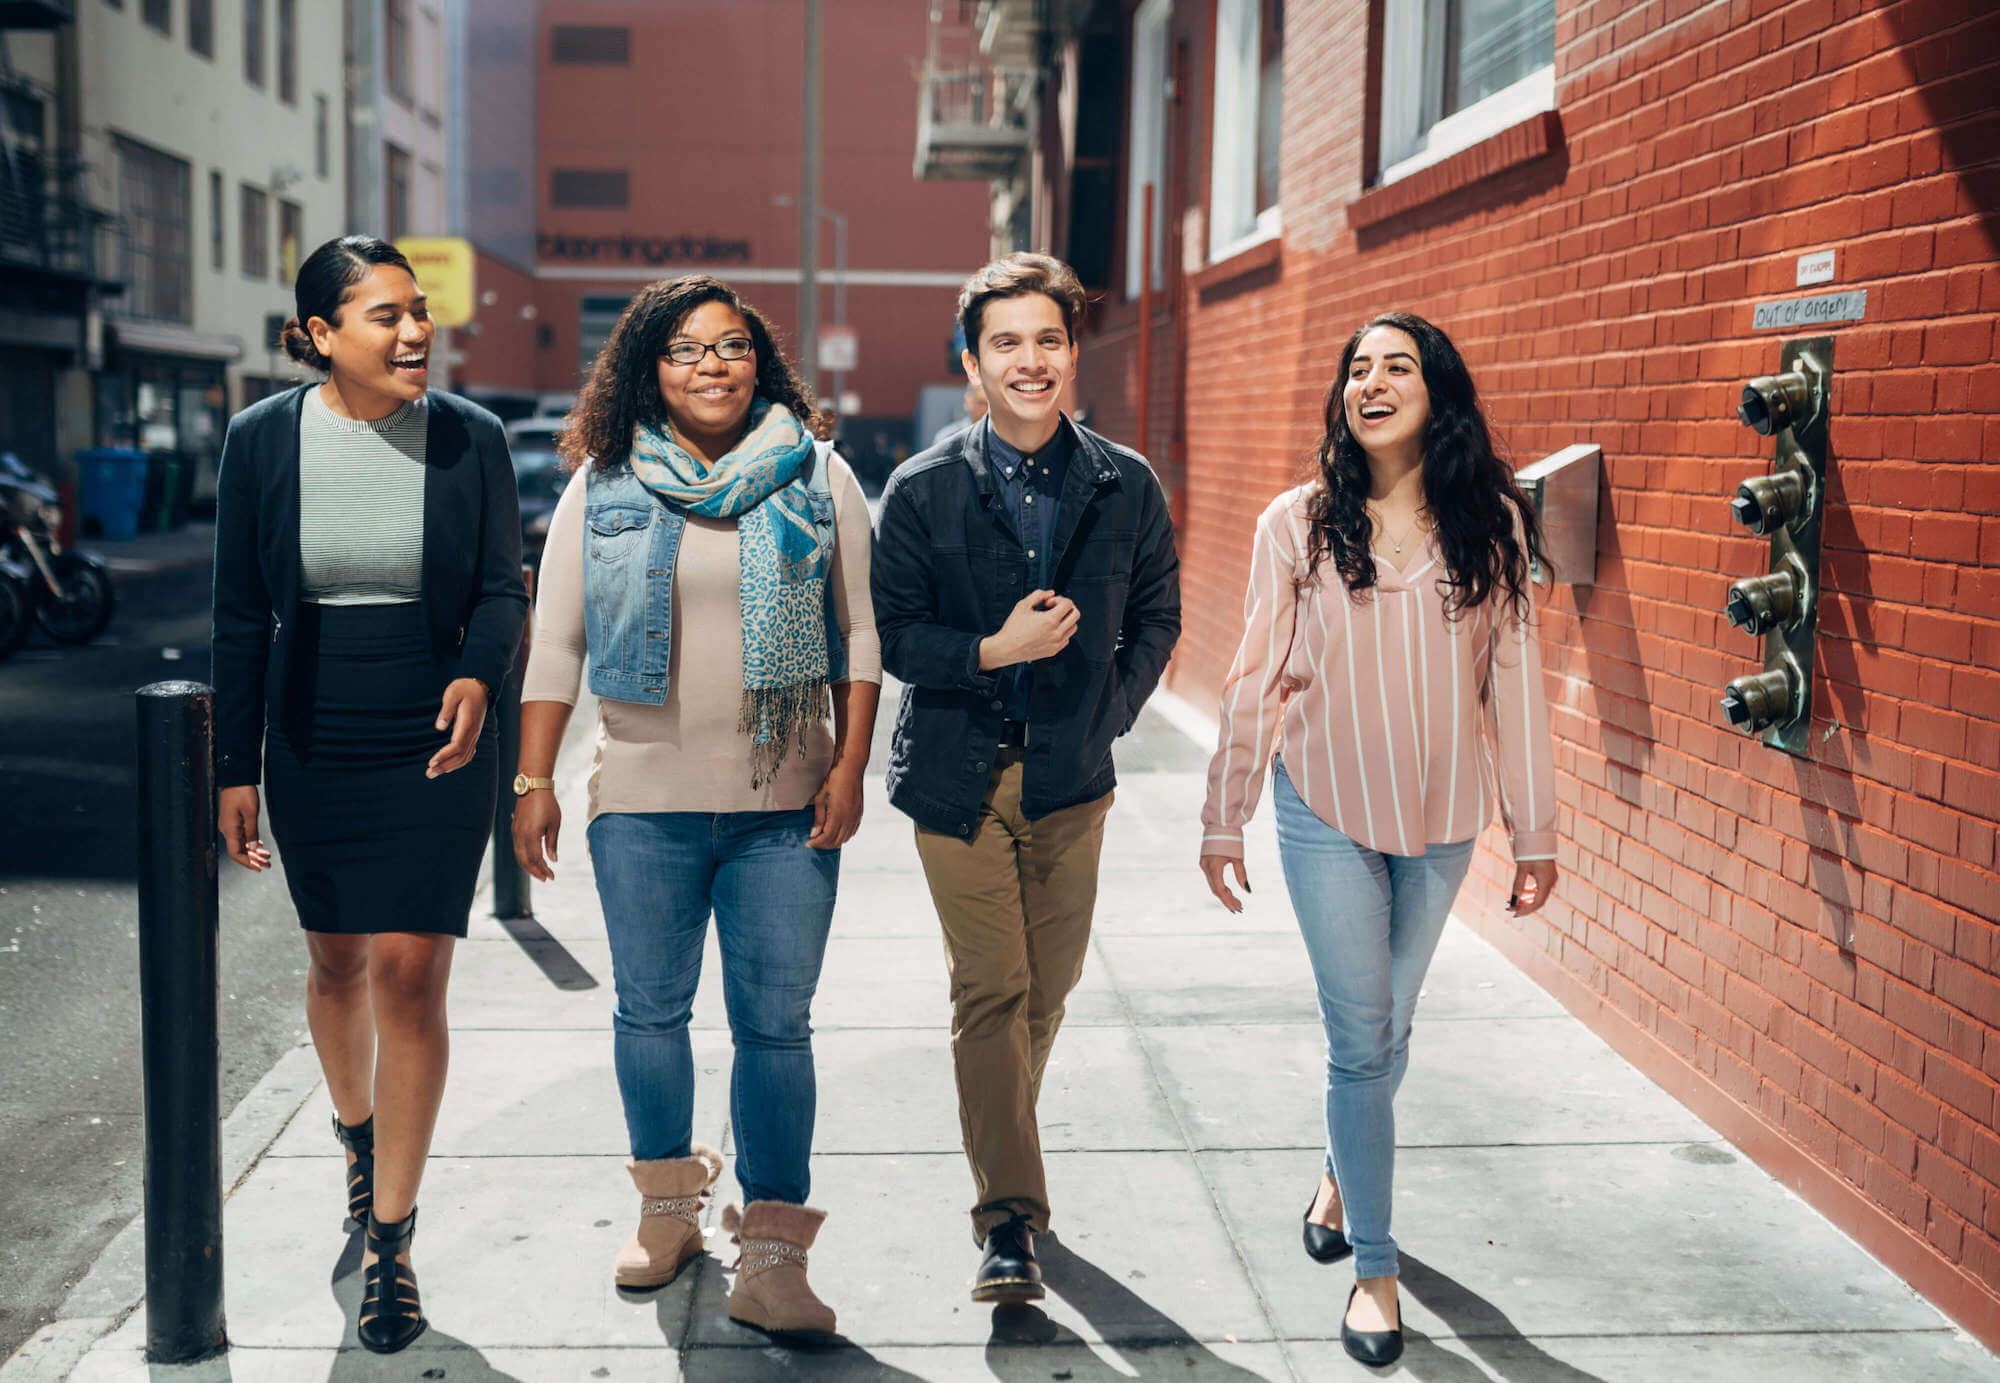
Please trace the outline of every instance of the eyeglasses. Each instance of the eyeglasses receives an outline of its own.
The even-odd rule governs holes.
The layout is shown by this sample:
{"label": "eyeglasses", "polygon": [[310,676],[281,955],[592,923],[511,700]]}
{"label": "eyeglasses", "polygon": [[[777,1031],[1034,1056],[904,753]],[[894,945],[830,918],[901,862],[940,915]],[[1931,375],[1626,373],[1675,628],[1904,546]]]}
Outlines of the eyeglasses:
{"label": "eyeglasses", "polygon": [[749,356],[754,348],[752,340],[746,337],[729,337],[710,345],[686,339],[676,340],[669,344],[665,353],[666,358],[677,365],[688,366],[699,364],[710,350],[723,361],[735,361]]}

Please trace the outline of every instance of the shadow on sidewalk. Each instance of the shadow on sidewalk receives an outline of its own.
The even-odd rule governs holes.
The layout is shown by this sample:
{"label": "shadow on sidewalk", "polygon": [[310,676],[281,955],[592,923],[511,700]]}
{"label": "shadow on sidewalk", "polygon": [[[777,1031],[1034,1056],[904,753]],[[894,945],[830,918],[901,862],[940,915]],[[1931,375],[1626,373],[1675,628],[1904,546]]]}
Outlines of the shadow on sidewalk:
{"label": "shadow on sidewalk", "polygon": [[[361,1297],[363,1233],[357,1226],[352,1232],[333,1268],[329,1285],[345,1322],[342,1341],[327,1376],[327,1383],[376,1383],[389,1379],[448,1377],[452,1383],[522,1383],[517,1378],[492,1367],[475,1348],[430,1326],[400,1355],[376,1356],[360,1346],[354,1330]],[[437,1354],[447,1357],[433,1362]]]}
{"label": "shadow on sidewalk", "polygon": [[1478,1356],[1485,1370],[1443,1349],[1436,1341],[1406,1328],[1406,1350],[1402,1363],[1412,1376],[1428,1383],[1489,1383],[1494,1377],[1508,1383],[1605,1383],[1600,1377],[1551,1356],[1520,1333],[1509,1318],[1490,1301],[1399,1248],[1400,1286],[1451,1327],[1457,1344]]}
{"label": "shadow on sidewalk", "polygon": [[1205,1383],[1261,1383],[1260,1376],[1221,1359],[1180,1325],[1097,1266],[1066,1248],[1052,1232],[1037,1237],[1037,1248],[1048,1288],[1081,1313],[1131,1373],[1116,1370],[1096,1355],[1082,1338],[1033,1305],[994,1308],[992,1334],[986,1349],[986,1364],[997,1379],[1040,1383],[1051,1376],[1051,1349],[1062,1351],[1058,1376],[1094,1383],[1131,1379],[1198,1379]]}
{"label": "shadow on sidewalk", "polygon": [[[745,1342],[694,1343],[693,1330],[684,1324],[688,1338],[679,1339],[668,1329],[662,1312],[663,1335],[679,1354],[681,1383],[759,1383],[810,1378],[827,1383],[924,1383],[921,1377],[883,1362],[864,1348],[838,1333],[822,1342],[783,1344],[743,1326],[727,1323],[731,1332]],[[693,1278],[693,1310],[726,1317],[727,1279],[722,1261],[706,1250],[684,1269],[678,1282]]]}

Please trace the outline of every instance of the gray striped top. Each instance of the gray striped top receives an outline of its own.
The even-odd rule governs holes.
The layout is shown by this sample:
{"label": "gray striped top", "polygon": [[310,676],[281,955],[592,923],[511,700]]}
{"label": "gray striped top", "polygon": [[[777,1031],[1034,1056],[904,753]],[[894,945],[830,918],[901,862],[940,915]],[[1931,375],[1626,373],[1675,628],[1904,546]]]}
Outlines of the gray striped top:
{"label": "gray striped top", "polygon": [[342,418],[325,405],[318,387],[308,389],[302,416],[300,443],[300,549],[305,600],[326,605],[377,605],[419,601],[421,593],[422,527],[428,409],[425,397],[404,405],[382,419],[365,421]]}

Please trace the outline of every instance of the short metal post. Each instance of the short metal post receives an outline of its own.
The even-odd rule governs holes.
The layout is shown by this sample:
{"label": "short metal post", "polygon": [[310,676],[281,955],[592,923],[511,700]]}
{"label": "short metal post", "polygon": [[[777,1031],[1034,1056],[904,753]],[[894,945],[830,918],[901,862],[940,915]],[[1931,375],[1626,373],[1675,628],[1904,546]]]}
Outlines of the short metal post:
{"label": "short metal post", "polygon": [[[532,631],[532,616],[524,628],[519,656],[500,690],[493,712],[497,719],[500,787],[494,806],[492,836],[492,915],[498,918],[532,917],[531,880],[516,858],[512,837],[512,827],[517,799],[511,784],[519,765],[521,742],[521,699]],[[523,576],[532,605],[535,587],[535,571],[524,565]]]}
{"label": "short metal post", "polygon": [[213,689],[192,681],[162,681],[138,690],[139,934],[145,1144],[144,1195],[148,1359],[160,1363],[189,1363],[227,1349],[224,1315],[218,1013],[218,848],[213,751]]}

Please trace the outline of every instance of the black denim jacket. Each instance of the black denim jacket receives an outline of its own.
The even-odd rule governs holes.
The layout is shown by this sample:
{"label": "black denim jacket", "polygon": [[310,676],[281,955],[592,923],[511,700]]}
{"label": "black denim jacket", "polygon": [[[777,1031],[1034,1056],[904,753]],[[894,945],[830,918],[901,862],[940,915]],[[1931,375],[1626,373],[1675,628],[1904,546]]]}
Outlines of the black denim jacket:
{"label": "black denim jacket", "polygon": [[[929,829],[968,836],[977,820],[1004,718],[997,677],[978,668],[978,648],[1028,591],[1028,561],[985,455],[988,425],[981,423],[910,460],[895,472],[883,496],[871,569],[871,590],[885,669],[906,684],[894,731],[888,785],[892,803]],[[1145,459],[1063,418],[1075,446],[1059,509],[1051,587],[1077,604],[1081,621],[1071,643],[1055,657],[1033,663],[1022,806],[1030,819],[1100,797],[1115,785],[1111,741],[1130,728],[1165,667],[1180,631],[1178,560],[1164,494]]]}

